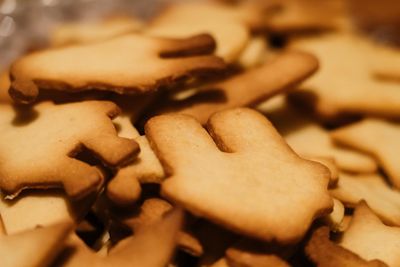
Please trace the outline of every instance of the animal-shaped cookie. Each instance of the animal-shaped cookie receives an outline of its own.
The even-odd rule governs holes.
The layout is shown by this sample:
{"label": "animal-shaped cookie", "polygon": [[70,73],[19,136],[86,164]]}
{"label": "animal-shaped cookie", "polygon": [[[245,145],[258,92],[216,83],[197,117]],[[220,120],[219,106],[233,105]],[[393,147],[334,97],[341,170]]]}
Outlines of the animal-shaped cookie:
{"label": "animal-shaped cookie", "polygon": [[400,123],[371,118],[366,119],[361,121],[338,129],[332,132],[332,137],[337,143],[351,147],[370,154],[377,160],[379,164],[388,176],[389,180],[396,188],[400,188],[400,165],[397,163],[399,158],[398,153],[400,149],[400,142],[399,138],[400,130]]}
{"label": "animal-shaped cookie", "polygon": [[17,234],[7,235],[0,230],[0,263],[2,267],[46,267],[50,266],[56,257],[65,246],[65,242],[72,227],[71,223],[59,223],[46,227],[25,231]]}
{"label": "animal-shaped cookie", "polygon": [[139,148],[135,141],[118,137],[111,120],[120,111],[115,104],[105,101],[87,101],[57,105],[50,102],[43,102],[30,109],[8,105],[0,105],[0,124],[2,130],[0,134],[0,188],[7,195],[14,197],[22,190],[26,188],[36,188],[63,187],[68,195],[73,198],[80,198],[95,190],[102,183],[103,175],[99,169],[73,157],[84,148],[89,151],[108,166],[115,167],[128,163],[138,154]]}
{"label": "animal-shaped cookie", "polygon": [[204,125],[213,113],[223,110],[231,108],[256,105],[269,98],[277,94],[294,88],[300,83],[316,71],[318,67],[318,63],[315,57],[310,54],[296,51],[290,51],[281,54],[271,61],[265,63],[261,66],[246,71],[237,75],[230,77],[225,80],[207,85],[199,90],[196,94],[186,99],[178,101],[172,101],[164,108],[157,112],[162,113],[175,112],[190,115],[194,117]]}
{"label": "animal-shaped cookie", "polygon": [[400,266],[400,256],[398,252],[400,248],[400,227],[392,227],[384,225],[379,219],[371,210],[365,202],[361,202],[356,208],[352,219],[349,226],[341,238],[339,244],[343,247],[353,252],[365,260],[379,260],[390,266]]}
{"label": "animal-shaped cookie", "polygon": [[128,34],[102,42],[42,50],[22,57],[13,63],[10,72],[12,80],[10,92],[13,98],[21,102],[31,102],[36,99],[40,88],[52,90],[75,92],[93,89],[111,91],[123,94],[141,93],[151,91],[164,86],[172,85],[176,82],[186,78],[223,69],[225,66],[222,60],[212,55],[215,45],[214,40],[208,35],[199,35],[183,39],[172,39],[151,37],[139,34]]}
{"label": "animal-shaped cookie", "polygon": [[331,119],[343,114],[370,114],[388,117],[399,117],[400,111],[400,100],[399,83],[392,81],[384,81],[380,80],[375,77],[375,71],[377,65],[386,66],[395,58],[382,56],[372,43],[364,37],[360,37],[356,35],[340,33],[301,39],[293,42],[293,47],[307,51],[316,55],[320,61],[321,66],[319,72],[303,84],[300,90],[293,93],[292,98],[308,105],[315,110],[317,114],[326,119]]}
{"label": "animal-shaped cookie", "polygon": [[[215,113],[210,119],[207,126],[210,134],[195,119],[185,115],[174,114],[157,116],[149,120],[145,127],[146,136],[169,176],[162,184],[162,194],[169,199],[181,205],[194,214],[203,217],[239,233],[268,241],[275,240],[282,243],[296,242],[303,236],[314,219],[330,212],[333,204],[327,190],[330,174],[329,170],[320,164],[302,159],[293,152],[267,119],[259,113],[250,109],[238,108]],[[303,203],[300,209],[298,203]]]}

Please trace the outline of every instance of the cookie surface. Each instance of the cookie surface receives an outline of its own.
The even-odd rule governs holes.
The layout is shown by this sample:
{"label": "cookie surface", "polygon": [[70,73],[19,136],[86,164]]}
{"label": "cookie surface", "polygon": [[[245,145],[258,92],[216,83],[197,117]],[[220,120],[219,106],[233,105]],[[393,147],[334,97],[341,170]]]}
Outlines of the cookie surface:
{"label": "cookie surface", "polygon": [[26,188],[36,188],[63,187],[70,197],[79,198],[96,190],[103,180],[103,175],[98,168],[73,158],[79,152],[85,148],[107,165],[112,167],[116,167],[133,159],[139,151],[139,147],[135,141],[118,137],[111,120],[119,111],[117,106],[110,102],[104,101],[88,101],[58,105],[49,102],[42,102],[31,109],[17,108],[10,105],[0,105],[0,123],[2,130],[0,136],[0,158],[2,163],[0,169],[0,187],[6,195],[15,196],[22,190]]}
{"label": "cookie surface", "polygon": [[361,121],[335,130],[332,134],[333,139],[338,143],[368,153],[374,157],[387,175],[390,181],[396,188],[400,188],[400,167],[398,163],[398,152],[400,149],[400,143],[399,139],[400,131],[400,123],[371,118],[366,119]]}
{"label": "cookie surface", "polygon": [[50,266],[53,261],[58,254],[64,247],[67,236],[71,230],[72,226],[70,223],[61,223],[45,227],[23,232],[13,235],[5,235],[0,232],[0,249],[1,267],[24,267],[28,266],[37,267],[43,267]]}
{"label": "cookie surface", "polygon": [[348,207],[355,207],[362,199],[366,202],[373,212],[379,216],[381,220],[390,225],[400,226],[400,193],[396,190],[390,187],[382,176],[376,173],[374,174],[354,175],[343,173],[341,173],[339,181],[336,188],[331,189],[331,195],[340,200]]}
{"label": "cookie surface", "polygon": [[165,109],[161,109],[158,113],[166,113],[173,112],[190,115],[194,117],[204,125],[212,114],[219,111],[231,108],[250,106],[254,106],[275,95],[294,88],[298,84],[315,72],[318,67],[318,62],[311,54],[294,51],[289,51],[278,56],[270,62],[267,62],[261,66],[231,77],[221,82],[214,83],[201,88],[195,95],[183,100],[170,103]]}
{"label": "cookie surface", "polygon": [[365,202],[361,202],[356,208],[352,219],[348,228],[344,233],[339,244],[343,247],[357,254],[361,257],[367,260],[379,260],[385,263],[389,266],[400,266],[400,257],[397,252],[400,247],[400,227],[390,227],[383,224],[379,219],[371,210]]}
{"label": "cookie surface", "polygon": [[[173,201],[179,203],[194,214],[211,220],[239,233],[265,240],[274,240],[284,243],[296,242],[301,238],[314,218],[329,213],[332,208],[332,201],[327,192],[327,188],[330,172],[320,164],[301,159],[291,150],[268,121],[260,114],[249,109],[233,109],[217,113],[211,117],[208,127],[212,139],[198,122],[189,116],[173,114],[154,117],[145,125],[146,135],[169,176],[162,185],[162,194]],[[300,209],[294,203],[302,202],[305,208]],[[285,229],[281,227],[285,221]],[[284,213],[277,212],[285,209]]]}
{"label": "cookie surface", "polygon": [[336,117],[343,114],[364,114],[388,117],[398,117],[400,113],[400,94],[398,89],[399,83],[391,81],[383,81],[374,77],[375,69],[378,62],[383,65],[387,65],[391,58],[382,59],[376,60],[376,49],[370,47],[373,45],[366,38],[355,35],[345,34],[330,34],[327,35],[301,39],[293,42],[293,47],[312,53],[317,56],[320,61],[321,67],[318,73],[302,85],[300,90],[291,95],[294,99],[304,103],[314,109],[317,114],[324,118],[329,119]]}
{"label": "cookie surface", "polygon": [[223,69],[225,65],[221,59],[212,55],[215,45],[214,40],[208,35],[200,35],[184,39],[176,39],[154,38],[138,34],[128,34],[123,36],[92,44],[70,46],[62,48],[43,50],[23,57],[13,63],[10,73],[12,81],[9,93],[13,98],[21,102],[31,102],[35,100],[39,92],[39,88],[75,92],[93,89],[111,91],[123,94],[142,93],[157,89],[162,86],[174,84],[177,80]]}

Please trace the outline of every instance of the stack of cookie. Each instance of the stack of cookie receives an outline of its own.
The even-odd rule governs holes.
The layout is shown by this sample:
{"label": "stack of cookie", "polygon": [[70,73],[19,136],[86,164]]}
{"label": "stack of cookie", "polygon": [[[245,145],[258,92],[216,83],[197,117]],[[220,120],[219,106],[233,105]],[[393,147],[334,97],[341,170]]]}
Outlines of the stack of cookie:
{"label": "stack of cookie", "polygon": [[348,13],[345,0],[287,0],[283,1],[196,2],[172,4],[148,22],[129,17],[115,17],[98,23],[62,25],[50,36],[49,47],[20,56],[0,77],[0,267],[39,266],[80,267],[85,266],[107,267],[114,266],[154,267],[171,266],[247,267],[282,266],[400,266],[400,166],[397,159],[400,146],[400,86],[400,49],[381,44],[356,30]]}

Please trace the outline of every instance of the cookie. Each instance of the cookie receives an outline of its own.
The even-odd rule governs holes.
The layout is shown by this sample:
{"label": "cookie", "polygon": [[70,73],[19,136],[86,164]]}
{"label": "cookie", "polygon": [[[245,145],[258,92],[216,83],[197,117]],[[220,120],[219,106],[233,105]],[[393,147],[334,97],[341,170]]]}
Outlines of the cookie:
{"label": "cookie", "polygon": [[399,266],[400,262],[400,255],[396,252],[399,250],[400,242],[400,227],[392,227],[384,225],[379,219],[371,210],[365,202],[361,202],[356,208],[352,219],[348,228],[344,233],[339,244],[343,247],[355,253],[359,256],[366,260],[379,260],[390,266]]}
{"label": "cookie", "polygon": [[343,202],[347,207],[354,207],[362,200],[364,200],[377,216],[387,224],[392,225],[400,226],[400,193],[389,186],[381,175],[377,174],[351,175],[349,174],[341,173],[337,187],[330,190],[331,195]]}
{"label": "cookie", "polygon": [[323,158],[327,159],[331,158],[340,170],[355,173],[371,173],[376,171],[378,167],[373,157],[355,150],[350,149],[334,144],[329,131],[307,116],[300,113],[300,111],[287,104],[284,99],[280,97],[271,102],[267,101],[257,107],[257,109],[267,116],[292,148],[303,157],[310,159]]}
{"label": "cookie", "polygon": [[[207,126],[212,139],[195,119],[185,115],[174,114],[157,116],[149,120],[145,128],[146,135],[150,143],[169,177],[162,183],[162,195],[179,204],[195,215],[206,218],[236,232],[267,241],[275,240],[282,243],[292,243],[301,239],[314,219],[330,212],[332,208],[332,200],[328,194],[327,189],[330,174],[328,169],[317,163],[301,159],[288,146],[267,119],[257,112],[247,108],[238,108],[215,113],[210,119]],[[306,208],[300,210],[296,203],[302,203]],[[285,227],[281,227],[285,221]]]}
{"label": "cookie", "polygon": [[6,235],[0,232],[0,249],[1,267],[24,267],[28,266],[37,267],[45,267],[50,266],[55,258],[61,251],[64,247],[67,236],[71,230],[72,226],[70,223],[59,223],[47,227],[35,229],[11,235]]}
{"label": "cookie", "polygon": [[238,61],[241,66],[245,68],[250,68],[261,65],[261,64],[265,62],[266,59],[271,52],[272,55],[272,52],[268,51],[268,45],[265,38],[256,36],[251,39],[247,44],[245,48],[240,55],[240,56],[237,61]]}
{"label": "cookie", "polygon": [[135,141],[118,137],[111,120],[119,111],[117,106],[110,102],[104,101],[87,101],[57,105],[50,102],[43,102],[30,109],[14,107],[9,105],[0,105],[0,123],[2,130],[0,134],[0,159],[2,163],[0,169],[0,188],[8,196],[12,198],[19,194],[24,188],[39,188],[62,187],[71,198],[80,198],[96,190],[103,180],[103,175],[97,168],[72,157],[85,148],[108,166],[115,167],[128,163],[139,153],[139,147]]}
{"label": "cookie", "polygon": [[316,266],[323,267],[351,266],[352,267],[387,267],[387,265],[382,262],[378,260],[374,260],[368,261],[362,258],[358,255],[338,245],[330,240],[330,234],[329,227],[325,226],[322,226],[315,229],[312,233],[310,238],[307,242],[305,248],[305,252],[307,256]]}
{"label": "cookie", "polygon": [[[300,102],[310,107],[320,116],[325,119],[330,120],[345,114],[364,114],[388,117],[398,117],[400,113],[400,94],[398,89],[399,84],[395,82],[383,81],[374,77],[374,66],[378,61],[374,60],[377,51],[371,47],[370,42],[366,41],[366,37],[360,37],[355,35],[342,33],[301,39],[293,42],[292,47],[307,51],[316,55],[320,61],[321,65],[319,72],[308,80],[301,86],[301,90],[294,92],[291,96],[293,100]],[[379,61],[384,67],[393,59],[379,57]]]}
{"label": "cookie", "polygon": [[315,72],[318,67],[318,63],[315,57],[307,53],[295,51],[290,51],[277,56],[274,60],[267,62],[261,66],[256,68],[250,69],[240,74],[235,75],[220,82],[210,84],[198,90],[196,94],[186,99],[179,101],[171,101],[168,106],[158,111],[158,113],[168,113],[173,112],[190,115],[196,118],[201,124],[205,124],[210,116],[214,113],[223,110],[231,108],[256,105],[269,98],[275,95],[296,88],[294,87]]}
{"label": "cookie", "polygon": [[164,266],[169,262],[174,250],[176,237],[182,222],[182,211],[176,209],[161,220],[140,230],[133,236],[127,238],[119,242],[109,253],[106,257],[101,257],[89,248],[80,240],[76,238],[71,242],[70,247],[74,249],[73,253],[66,257],[60,262],[59,266],[66,267],[81,267],[93,265],[97,267],[132,266],[155,267]]}
{"label": "cookie", "polygon": [[197,34],[206,33],[210,34],[216,40],[216,49],[215,54],[223,58],[226,62],[231,63],[235,62],[238,58],[250,39],[250,34],[248,29],[240,17],[240,12],[227,6],[208,3],[183,3],[172,5],[151,21],[150,25],[145,30],[146,33],[152,36],[175,38],[183,38]]}
{"label": "cookie", "polygon": [[275,253],[273,246],[257,242],[252,240],[243,239],[236,244],[228,249],[225,256],[228,266],[253,266],[266,267],[270,266],[283,267],[289,267],[290,265],[283,259],[277,255]]}
{"label": "cookie", "polygon": [[12,103],[12,100],[8,93],[8,90],[10,86],[9,72],[7,71],[2,71],[4,72],[0,73],[0,104],[3,103]]}
{"label": "cookie", "polygon": [[52,46],[58,46],[87,43],[106,40],[117,36],[138,31],[144,26],[142,21],[133,17],[113,17],[103,21],[84,23],[85,22],[62,24],[53,31],[50,37],[50,42]]}
{"label": "cookie", "polygon": [[[121,221],[122,224],[127,226],[134,232],[138,231],[139,229],[150,225],[161,219],[164,216],[173,209],[173,206],[166,201],[162,199],[158,198],[149,198],[143,202],[140,208],[140,212],[132,215],[133,216],[128,216]],[[203,248],[199,241],[192,234],[185,230],[181,230],[178,234],[177,239],[177,244],[179,248],[188,253],[194,256],[198,257],[203,254]]]}
{"label": "cookie", "polygon": [[393,122],[391,122],[372,118],[368,118],[362,121],[337,129],[332,133],[332,137],[336,142],[370,154],[375,157],[379,164],[387,175],[390,181],[396,188],[400,188],[400,167],[398,164],[398,152],[400,148],[399,136],[400,132],[400,124]]}
{"label": "cookie", "polygon": [[31,192],[26,192],[17,198],[12,200],[7,200],[3,199],[4,195],[0,194],[0,214],[3,220],[4,228],[8,234],[14,234],[33,229],[37,227],[46,227],[57,223],[69,221],[76,222],[82,219],[88,212],[93,201],[93,199],[84,199],[76,203],[72,203],[62,192],[53,190],[48,190],[44,192],[39,191]]}
{"label": "cookie", "polygon": [[145,136],[141,136],[134,139],[140,145],[140,153],[134,162],[124,167],[120,168],[108,185],[107,188],[107,196],[116,204],[123,206],[129,206],[139,199],[141,192],[141,184],[146,183],[156,183],[160,184],[165,178],[165,173],[161,164],[151,148]]}
{"label": "cookie", "polygon": [[348,24],[348,20],[346,17],[346,9],[344,1],[328,0],[329,1],[307,0],[286,0],[282,1],[272,1],[276,6],[268,6],[266,17],[266,24],[269,31],[281,34],[290,34],[317,31],[337,30],[346,27]]}
{"label": "cookie", "polygon": [[333,205],[333,210],[330,214],[323,217],[322,220],[325,224],[329,226],[332,231],[337,232],[341,230],[343,226],[343,222],[345,214],[345,208],[342,202],[335,198],[333,198],[334,206]]}
{"label": "cookie", "polygon": [[128,34],[102,42],[39,51],[22,57],[12,64],[10,74],[12,82],[9,92],[14,99],[23,102],[31,102],[35,100],[40,89],[57,90],[72,92],[78,92],[92,89],[110,91],[125,94],[142,93],[154,90],[164,86],[172,85],[184,78],[193,77],[203,74],[221,70],[226,66],[221,59],[212,55],[215,45],[214,40],[208,35],[199,35],[183,39],[174,39],[158,38],[137,34]]}

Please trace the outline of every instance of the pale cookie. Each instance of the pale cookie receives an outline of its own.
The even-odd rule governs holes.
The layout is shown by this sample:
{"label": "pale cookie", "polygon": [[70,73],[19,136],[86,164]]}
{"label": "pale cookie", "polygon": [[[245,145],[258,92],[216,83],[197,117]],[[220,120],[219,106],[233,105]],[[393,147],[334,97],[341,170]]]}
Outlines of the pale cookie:
{"label": "pale cookie", "polygon": [[50,37],[50,42],[52,46],[58,46],[76,44],[80,44],[105,40],[121,35],[138,31],[144,26],[142,21],[133,17],[114,17],[103,21],[93,22],[87,22],[62,24],[53,31]]}
{"label": "pale cookie", "polygon": [[392,225],[400,226],[400,192],[391,188],[386,182],[382,176],[378,174],[360,175],[352,175],[341,173],[337,187],[330,191],[333,196],[343,202],[346,206],[353,207],[357,205],[361,200],[365,200],[369,207],[387,224]]}
{"label": "pale cookie", "polygon": [[156,36],[174,38],[183,38],[197,34],[208,33],[216,40],[216,49],[215,53],[229,63],[235,62],[242,52],[250,39],[249,31],[240,18],[231,14],[231,8],[225,6],[206,3],[183,3],[170,6],[154,19],[144,31],[151,36]]}
{"label": "pale cookie", "polygon": [[[158,198],[152,198],[145,200],[140,208],[140,212],[126,217],[121,220],[122,224],[126,225],[134,232],[138,231],[140,228],[148,226],[154,223],[159,220],[169,212],[173,209],[173,206],[166,201],[162,199]],[[203,248],[199,241],[189,231],[181,230],[178,234],[177,240],[177,244],[179,248],[192,255],[198,257],[203,254]]]}
{"label": "pale cookie", "polygon": [[37,227],[46,227],[60,222],[71,221],[79,221],[88,212],[93,201],[92,199],[84,199],[76,203],[72,203],[62,192],[46,190],[45,192],[40,191],[30,192],[25,192],[15,199],[11,200],[7,200],[3,199],[4,195],[0,194],[0,214],[3,220],[4,228],[8,234],[13,234],[33,229]]}
{"label": "pale cookie", "polygon": [[389,180],[396,188],[400,188],[400,167],[398,159],[399,159],[398,154],[400,150],[400,124],[393,122],[370,118],[368,118],[359,122],[340,128],[332,133],[332,137],[336,142],[370,154],[375,157],[375,158],[388,176]]}
{"label": "pale cookie", "polygon": [[307,256],[316,266],[323,267],[336,267],[340,266],[345,267],[389,267],[382,262],[378,260],[367,261],[356,254],[336,244],[330,240],[330,234],[329,227],[323,226],[314,230],[310,238],[307,242],[305,248],[305,252]]}
{"label": "pale cookie", "polygon": [[0,251],[1,267],[45,267],[50,266],[56,257],[65,246],[65,241],[72,227],[71,223],[61,223],[50,226],[22,232],[18,234],[10,235],[5,235],[0,232]]}
{"label": "pale cookie", "polygon": [[304,80],[316,71],[318,67],[318,63],[315,57],[307,53],[292,51],[288,51],[278,56],[273,60],[262,65],[226,79],[220,82],[213,83],[199,89],[196,94],[186,99],[179,101],[171,101],[168,106],[158,111],[158,113],[164,113],[175,112],[190,115],[196,118],[201,124],[205,124],[212,114],[219,111],[231,108],[247,106],[254,106],[271,97],[278,94],[295,88],[295,86]]}
{"label": "pale cookie", "polygon": [[275,101],[270,103],[268,101],[264,103],[257,108],[269,118],[280,133],[285,139],[288,144],[299,154],[303,157],[311,159],[322,158],[333,159],[335,163],[340,170],[347,171],[354,173],[371,173],[376,171],[378,167],[373,157],[363,153],[333,144],[334,143],[330,136],[330,132],[313,120],[304,115],[301,115],[299,110],[294,109],[284,102],[284,99],[272,99]]}
{"label": "pale cookie", "polygon": [[336,232],[341,230],[343,226],[343,222],[345,214],[345,208],[342,202],[335,198],[333,199],[334,205],[333,210],[330,214],[323,217],[322,221],[329,226],[332,231]]}
{"label": "pale cookie", "polygon": [[141,188],[140,184],[147,183],[161,183],[165,178],[165,174],[160,162],[149,145],[148,141],[144,135],[134,139],[140,145],[140,153],[134,162],[118,170],[116,174],[107,186],[107,196],[115,203],[123,206],[132,204],[139,199],[141,192]]}
{"label": "pale cookie", "polygon": [[85,267],[89,266],[98,267],[112,267],[116,266],[123,267],[156,267],[165,266],[169,261],[174,251],[176,236],[181,226],[183,215],[182,211],[178,210],[174,210],[171,214],[167,215],[164,219],[140,230],[133,236],[127,238],[119,242],[109,253],[106,257],[101,257],[89,248],[81,241],[76,239],[71,242],[71,246],[75,248],[74,252],[62,260],[64,261],[58,266],[67,267]]}
{"label": "pale cookie", "polygon": [[248,43],[245,48],[240,55],[238,61],[241,66],[245,68],[251,68],[260,65],[265,62],[266,58],[267,58],[270,51],[268,51],[268,45],[266,41],[266,38],[260,37],[253,37]]}
{"label": "pale cookie", "polygon": [[214,40],[208,35],[199,35],[184,39],[176,39],[158,38],[137,34],[128,34],[102,42],[43,50],[24,56],[13,63],[10,72],[12,79],[11,87],[9,92],[14,99],[23,102],[33,102],[39,93],[39,88],[44,89],[77,92],[93,89],[117,92],[123,94],[143,93],[157,89],[162,86],[172,85],[182,79],[223,69],[225,65],[220,58],[211,55],[215,45]]}
{"label": "pale cookie", "polygon": [[113,167],[125,164],[133,159],[139,151],[139,147],[135,141],[118,137],[111,120],[120,111],[115,104],[105,101],[87,101],[57,105],[50,102],[43,102],[33,107],[33,109],[19,108],[8,105],[0,105],[0,124],[2,130],[0,134],[0,159],[2,163],[0,169],[0,187],[3,192],[11,197],[18,195],[20,191],[26,188],[38,188],[63,187],[68,195],[73,198],[79,198],[92,192],[102,183],[103,175],[98,169],[72,157],[85,148],[107,165]]}
{"label": "pale cookie", "polygon": [[[196,120],[188,116],[176,114],[158,116],[149,120],[145,127],[146,135],[169,176],[162,185],[162,194],[169,199],[181,205],[197,216],[203,217],[239,233],[268,241],[275,240],[282,243],[296,242],[304,235],[312,221],[317,217],[327,214],[331,211],[333,204],[327,190],[330,175],[329,170],[320,164],[302,159],[293,152],[265,117],[251,109],[239,108],[219,112],[213,115],[208,122],[209,135]],[[305,209],[300,209],[296,203],[302,203]]]}
{"label": "pale cookie", "polygon": [[343,247],[355,253],[359,256],[366,260],[379,260],[392,267],[400,266],[400,255],[398,252],[400,248],[400,228],[387,226],[382,223],[377,216],[373,213],[365,202],[361,202],[356,208],[352,219],[348,228],[344,233],[339,244]]}
{"label": "pale cookie", "polygon": [[[321,67],[318,73],[305,82],[301,87],[301,90],[297,91],[292,94],[292,98],[302,102],[314,109],[315,112],[323,118],[328,119],[335,118],[340,115],[347,114],[370,114],[388,117],[399,117],[400,111],[400,98],[399,83],[379,80],[374,77],[374,70],[373,63],[378,63],[374,59],[377,51],[371,48],[369,43],[364,38],[349,34],[342,33],[301,39],[293,42],[292,47],[304,50],[316,55],[320,61]],[[388,59],[384,59],[381,64],[386,65]]]}

